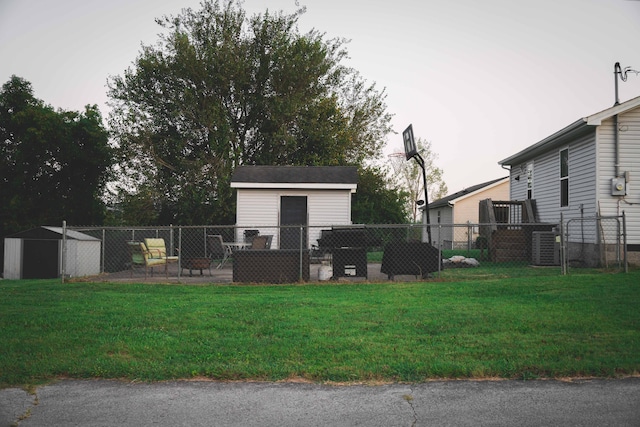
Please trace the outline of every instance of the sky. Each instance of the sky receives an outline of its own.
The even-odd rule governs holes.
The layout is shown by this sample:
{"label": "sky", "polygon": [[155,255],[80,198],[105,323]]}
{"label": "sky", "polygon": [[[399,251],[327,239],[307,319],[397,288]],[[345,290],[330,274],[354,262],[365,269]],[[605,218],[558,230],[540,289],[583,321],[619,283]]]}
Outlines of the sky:
{"label": "sky", "polygon": [[[389,135],[383,157],[403,151],[402,131],[411,123],[416,137],[430,142],[450,193],[509,174],[497,162],[541,140],[577,120],[613,106],[615,99],[614,63],[640,71],[640,1],[634,0],[386,0],[244,0],[243,7],[251,15],[268,11],[292,13],[300,6],[307,7],[297,26],[302,34],[314,28],[329,38],[347,38],[349,57],[343,64],[356,68],[364,79],[386,94],[387,111],[393,115],[394,134]],[[4,84],[14,74],[31,82],[36,97],[58,109],[81,110],[88,104],[97,104],[105,118],[108,114],[106,81],[111,76],[121,75],[136,60],[142,46],[156,43],[161,30],[154,18],[179,14],[184,7],[199,9],[200,0],[0,0],[0,84]],[[626,82],[619,82],[620,102],[640,96],[640,75],[628,73]]]}

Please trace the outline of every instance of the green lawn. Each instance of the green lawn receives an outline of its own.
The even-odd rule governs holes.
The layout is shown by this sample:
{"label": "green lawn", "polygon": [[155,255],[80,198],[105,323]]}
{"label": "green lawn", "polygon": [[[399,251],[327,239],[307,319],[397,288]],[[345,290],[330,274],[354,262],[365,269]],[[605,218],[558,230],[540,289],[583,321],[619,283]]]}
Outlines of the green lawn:
{"label": "green lawn", "polygon": [[625,274],[584,274],[572,276],[521,277],[482,281],[363,284],[319,284],[264,286],[207,285],[203,286],[94,283],[60,283],[56,281],[0,281],[0,387],[38,383],[61,377],[86,378],[92,377],[155,380],[190,378],[280,380],[299,376],[314,381],[423,381],[430,378],[608,376],[636,374],[640,371],[640,270]]}

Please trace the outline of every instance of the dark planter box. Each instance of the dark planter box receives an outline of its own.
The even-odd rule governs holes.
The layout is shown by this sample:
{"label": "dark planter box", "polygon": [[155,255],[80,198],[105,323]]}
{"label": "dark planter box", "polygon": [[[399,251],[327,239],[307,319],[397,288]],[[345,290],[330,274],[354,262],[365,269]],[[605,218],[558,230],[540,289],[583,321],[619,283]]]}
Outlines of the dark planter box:
{"label": "dark planter box", "polygon": [[[253,250],[252,249],[235,251],[233,257],[233,281],[249,283],[254,282],[279,283],[294,283],[302,280],[307,282],[310,278],[310,256],[309,251],[302,251],[295,249],[267,250]],[[302,268],[302,278],[301,275],[301,266]]]}
{"label": "dark planter box", "polygon": [[333,276],[334,278],[345,277],[368,277],[367,267],[367,253],[366,248],[336,248],[332,250],[332,260]]}
{"label": "dark planter box", "polygon": [[438,250],[427,242],[413,241],[395,241],[387,244],[384,249],[381,267],[381,272],[387,274],[389,279],[392,281],[395,275],[415,275],[424,278],[428,277],[428,273],[439,271],[439,267],[440,255]]}

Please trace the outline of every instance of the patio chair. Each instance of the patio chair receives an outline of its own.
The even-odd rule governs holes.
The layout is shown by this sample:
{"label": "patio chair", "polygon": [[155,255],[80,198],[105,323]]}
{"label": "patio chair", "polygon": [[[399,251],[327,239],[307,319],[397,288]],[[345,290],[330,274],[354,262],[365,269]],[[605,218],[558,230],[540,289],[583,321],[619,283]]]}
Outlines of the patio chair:
{"label": "patio chair", "polygon": [[208,256],[213,260],[221,260],[216,269],[219,269],[223,267],[232,253],[231,249],[225,244],[221,235],[207,235],[207,244]]}
{"label": "patio chair", "polygon": [[155,258],[151,256],[144,242],[140,242],[130,241],[132,242],[127,242],[131,257],[131,277],[135,268],[136,267],[145,267],[145,278],[148,277],[148,273],[150,269],[153,277],[153,268],[159,266],[165,266],[165,274],[167,274],[167,260],[163,258]]}
{"label": "patio chair", "polygon": [[251,229],[249,229],[244,231],[244,241],[249,244],[251,244],[254,238],[255,237],[259,235],[259,230]]}
{"label": "patio chair", "polygon": [[268,249],[267,247],[268,239],[266,235],[258,235],[253,238],[250,249]]}
{"label": "patio chair", "polygon": [[266,245],[266,249],[271,249],[272,239],[273,239],[273,235],[265,235],[265,236],[267,239]]}
{"label": "patio chair", "polygon": [[177,262],[179,258],[178,256],[168,256],[166,247],[165,242],[163,238],[145,238],[144,242],[148,252],[148,259],[154,261],[158,259],[164,260],[165,264],[165,273],[167,273],[168,268],[168,264],[173,262]]}
{"label": "patio chair", "polygon": [[178,256],[167,256],[167,251],[164,239],[162,238],[145,238],[144,241],[146,247],[150,254],[150,258],[163,258],[170,262],[175,262],[178,260]]}

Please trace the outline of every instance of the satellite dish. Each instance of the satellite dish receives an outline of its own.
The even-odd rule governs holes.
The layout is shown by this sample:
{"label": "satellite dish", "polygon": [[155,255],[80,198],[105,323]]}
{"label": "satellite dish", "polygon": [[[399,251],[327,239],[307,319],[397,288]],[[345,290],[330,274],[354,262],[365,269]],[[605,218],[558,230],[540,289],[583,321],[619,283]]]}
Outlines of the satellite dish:
{"label": "satellite dish", "polygon": [[414,203],[416,203],[416,205],[420,206],[424,205],[425,201],[424,203],[424,200],[418,200]]}

